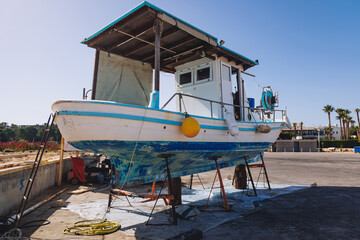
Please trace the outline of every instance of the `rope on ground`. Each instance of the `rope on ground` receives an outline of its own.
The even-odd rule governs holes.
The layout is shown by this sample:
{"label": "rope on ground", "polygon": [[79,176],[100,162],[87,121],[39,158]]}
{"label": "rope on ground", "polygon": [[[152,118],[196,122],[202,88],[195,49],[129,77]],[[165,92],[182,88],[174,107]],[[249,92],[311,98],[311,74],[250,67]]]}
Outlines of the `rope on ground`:
{"label": "rope on ground", "polygon": [[95,220],[85,220],[79,221],[74,223],[74,225],[63,230],[63,234],[67,234],[84,235],[88,236],[97,235],[101,235],[110,233],[114,232],[120,228],[122,228],[120,224],[116,222],[98,219],[93,219]]}
{"label": "rope on ground", "polygon": [[22,231],[18,228],[14,228],[9,231],[5,233],[1,236],[0,235],[0,240],[24,240],[28,239],[27,237],[23,237],[22,235]]}

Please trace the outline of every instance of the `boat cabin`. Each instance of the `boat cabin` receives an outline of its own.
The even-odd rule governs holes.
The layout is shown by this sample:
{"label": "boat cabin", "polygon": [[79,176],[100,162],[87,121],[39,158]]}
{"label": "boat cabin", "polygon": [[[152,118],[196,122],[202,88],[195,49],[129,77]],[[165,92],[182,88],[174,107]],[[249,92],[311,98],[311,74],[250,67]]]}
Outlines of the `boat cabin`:
{"label": "boat cabin", "polygon": [[177,110],[192,115],[217,118],[224,118],[225,112],[232,112],[237,120],[248,120],[249,103],[244,89],[244,85],[241,75],[249,68],[254,66],[258,63],[224,47],[223,40],[219,42],[217,38],[195,27],[147,2],[144,2],[82,42],[88,46],[96,49],[94,73],[91,99],[112,101],[120,103],[155,108],[159,108],[159,94],[167,89],[160,89],[160,71],[171,73],[175,75],[176,92],[171,101],[177,101]]}

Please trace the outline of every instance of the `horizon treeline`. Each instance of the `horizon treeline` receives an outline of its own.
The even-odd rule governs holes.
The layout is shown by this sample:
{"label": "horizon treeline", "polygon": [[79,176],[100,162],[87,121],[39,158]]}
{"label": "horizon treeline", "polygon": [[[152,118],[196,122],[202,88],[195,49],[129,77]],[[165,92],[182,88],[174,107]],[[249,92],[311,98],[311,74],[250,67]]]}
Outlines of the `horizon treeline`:
{"label": "horizon treeline", "polygon": [[[0,142],[24,141],[33,142],[38,142],[40,141],[46,126],[46,123],[39,125],[41,124],[31,125],[19,125],[13,124],[9,125],[9,124],[5,122],[1,122],[0,125]],[[49,141],[53,141],[60,142],[61,140],[61,135],[59,130],[57,126],[54,124],[51,130],[49,138]]]}

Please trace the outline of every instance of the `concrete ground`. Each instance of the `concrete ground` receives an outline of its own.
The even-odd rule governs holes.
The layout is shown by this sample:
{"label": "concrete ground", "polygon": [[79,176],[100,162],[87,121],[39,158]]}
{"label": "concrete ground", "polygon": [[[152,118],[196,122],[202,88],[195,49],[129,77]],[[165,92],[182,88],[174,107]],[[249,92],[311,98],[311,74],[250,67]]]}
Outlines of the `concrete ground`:
{"label": "concrete ground", "polygon": [[[204,232],[204,239],[334,239],[360,239],[360,153],[266,153],[265,160],[270,179],[272,184],[307,185],[316,183],[317,187],[307,188],[266,200],[261,202],[261,206],[243,214],[237,218]],[[87,237],[61,234],[63,229],[82,219],[78,214],[65,209],[51,207],[52,202],[58,199],[63,199],[68,202],[81,202],[100,199],[107,199],[108,195],[105,191],[101,193],[88,192],[78,195],[62,194],[53,200],[34,211],[23,219],[23,223],[37,219],[48,219],[51,224],[40,227],[23,228],[24,235],[36,239],[145,239],[138,237],[132,236],[121,230],[108,235]],[[199,174],[203,183],[212,183],[214,172]],[[224,179],[230,179],[233,174],[233,168],[222,169],[222,175]],[[183,177],[183,183],[188,184],[189,177]],[[48,195],[59,190],[55,188],[46,193]],[[145,231],[152,231],[153,226],[147,226]],[[194,177],[194,184],[199,184],[198,178]],[[258,175],[255,168],[253,174],[255,179]],[[39,196],[39,199],[44,200],[45,196]],[[143,190],[150,186],[142,186]]]}

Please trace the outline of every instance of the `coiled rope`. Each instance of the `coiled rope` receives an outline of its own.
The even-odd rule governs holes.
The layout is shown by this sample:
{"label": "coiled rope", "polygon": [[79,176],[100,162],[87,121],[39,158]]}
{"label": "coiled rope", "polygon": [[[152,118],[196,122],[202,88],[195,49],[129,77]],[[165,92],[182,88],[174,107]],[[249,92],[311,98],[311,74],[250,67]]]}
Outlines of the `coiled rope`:
{"label": "coiled rope", "polygon": [[120,228],[121,226],[120,224],[116,222],[98,219],[94,219],[96,220],[84,220],[73,223],[75,224],[71,227],[66,228],[63,230],[63,234],[67,234],[84,235],[88,236],[97,235],[101,235],[110,233],[114,232]]}

